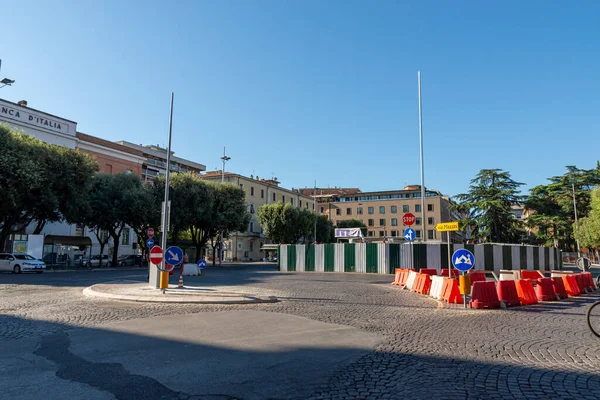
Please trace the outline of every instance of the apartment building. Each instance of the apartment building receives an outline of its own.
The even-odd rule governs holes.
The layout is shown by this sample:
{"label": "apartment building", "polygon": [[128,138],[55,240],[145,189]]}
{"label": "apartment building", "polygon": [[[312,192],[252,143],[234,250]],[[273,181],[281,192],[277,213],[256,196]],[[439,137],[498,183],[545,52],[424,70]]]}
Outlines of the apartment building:
{"label": "apartment building", "polygon": [[302,194],[295,190],[281,187],[277,178],[265,179],[253,176],[247,177],[239,174],[226,172],[223,176],[222,171],[209,171],[202,175],[203,179],[220,182],[222,180],[233,183],[241,188],[245,193],[248,211],[252,217],[246,232],[236,232],[224,243],[225,259],[245,261],[258,261],[266,256],[262,249],[265,243],[271,242],[266,238],[258,220],[257,211],[262,205],[280,202],[288,203],[296,207],[314,210],[313,198]]}
{"label": "apartment building", "polygon": [[[400,241],[404,240],[402,233],[405,228],[402,221],[402,215],[409,212],[415,215],[416,223],[411,227],[416,230],[417,241],[423,240],[427,234],[427,240],[437,242],[447,240],[446,233],[440,233],[435,230],[436,223],[455,221],[462,218],[458,213],[449,209],[451,202],[450,198],[434,190],[426,190],[425,213],[421,211],[421,190],[419,185],[411,185],[399,190],[372,192],[366,192],[358,191],[352,194],[340,194],[336,193],[320,194],[320,189],[316,189],[318,204],[318,213],[327,216],[335,225],[339,220],[360,219],[367,227],[367,239],[374,241],[385,240]],[[463,243],[463,235],[459,232],[452,232],[451,242]]]}

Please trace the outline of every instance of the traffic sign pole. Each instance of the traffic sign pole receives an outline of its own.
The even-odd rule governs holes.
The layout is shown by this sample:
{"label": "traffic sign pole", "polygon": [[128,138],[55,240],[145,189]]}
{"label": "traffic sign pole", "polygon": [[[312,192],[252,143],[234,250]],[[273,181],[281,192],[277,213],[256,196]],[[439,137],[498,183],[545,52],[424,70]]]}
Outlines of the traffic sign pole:
{"label": "traffic sign pole", "polygon": [[451,264],[452,266],[451,260],[450,243],[450,232],[446,232],[447,236],[447,240],[448,258],[448,264],[449,276],[451,279]]}

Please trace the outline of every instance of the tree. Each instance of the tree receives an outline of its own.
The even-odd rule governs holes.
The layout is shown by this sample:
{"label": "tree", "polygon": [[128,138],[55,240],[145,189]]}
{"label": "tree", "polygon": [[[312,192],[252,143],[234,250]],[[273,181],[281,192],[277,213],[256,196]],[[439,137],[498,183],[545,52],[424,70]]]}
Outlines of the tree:
{"label": "tree", "polygon": [[337,221],[336,227],[339,228],[361,228],[361,233],[362,231],[363,236],[367,237],[367,227],[361,220],[357,219],[352,219],[350,220],[343,220]]}
{"label": "tree", "polygon": [[261,206],[258,211],[258,218],[266,237],[277,243],[283,243],[296,244],[302,238],[305,243],[313,239],[314,233],[315,214],[306,209],[299,209],[293,206],[289,203],[284,204],[281,202]]}
{"label": "tree", "polygon": [[47,222],[73,221],[86,205],[79,194],[85,192],[97,167],[91,158],[81,152],[44,143],[32,136],[21,133],[4,125],[0,125],[0,172],[0,189],[2,193],[0,200],[0,248],[4,245],[10,234],[24,229],[34,221],[38,221],[34,233],[40,233]]}
{"label": "tree", "polygon": [[549,178],[550,183],[546,185],[540,185],[532,188],[526,202],[526,208],[530,210],[530,214],[527,220],[527,225],[534,230],[537,243],[549,246],[555,245],[565,248],[575,249],[575,240],[573,231],[574,221],[573,190],[575,194],[578,217],[584,217],[588,215],[590,209],[591,195],[591,190],[600,184],[600,164],[595,169],[585,170],[572,166],[567,166],[567,172],[563,175]]}
{"label": "tree", "polygon": [[113,240],[112,264],[117,266],[117,261],[121,235],[128,222],[135,223],[131,217],[138,215],[139,202],[136,201],[143,193],[142,183],[138,175],[124,174],[96,174],[93,179],[88,195],[88,207],[80,221],[92,229],[100,243],[102,254],[107,241],[102,232],[107,232]]}
{"label": "tree", "polygon": [[141,189],[135,197],[131,206],[131,211],[128,217],[127,223],[135,232],[137,239],[138,246],[142,251],[144,257],[149,251],[146,244],[148,237],[147,232],[149,228],[153,228],[158,234],[158,228],[161,223],[160,219],[161,215],[161,205],[164,198],[164,183],[161,188],[158,181],[152,181],[143,183]]}
{"label": "tree", "polygon": [[473,236],[484,242],[511,243],[518,242],[523,235],[523,231],[518,220],[513,215],[511,205],[523,202],[524,197],[518,194],[518,188],[524,184],[512,180],[509,172],[498,169],[482,169],[471,182],[468,193],[455,196],[458,203],[449,207],[453,209],[470,215],[469,219],[461,222],[463,230],[467,225],[475,226]]}
{"label": "tree", "polygon": [[581,218],[575,228],[575,237],[579,242],[581,247],[586,247],[592,250],[598,250],[600,247],[600,189],[595,189],[591,194],[590,211],[588,217]]}
{"label": "tree", "polygon": [[317,233],[316,242],[321,243],[331,243],[335,241],[335,232],[333,224],[328,218],[327,216],[323,215],[319,215],[317,218],[316,228]]}

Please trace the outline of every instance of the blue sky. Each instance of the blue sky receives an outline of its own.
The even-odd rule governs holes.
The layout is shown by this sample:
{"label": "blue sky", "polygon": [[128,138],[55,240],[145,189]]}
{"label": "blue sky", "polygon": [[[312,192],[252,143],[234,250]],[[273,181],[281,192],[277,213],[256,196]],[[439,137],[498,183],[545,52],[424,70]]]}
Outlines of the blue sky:
{"label": "blue sky", "polygon": [[29,106],[77,121],[80,131],[107,139],[149,144],[167,144],[169,93],[175,91],[173,150],[178,155],[207,165],[208,170],[219,166],[224,145],[232,159],[226,169],[247,175],[277,176],[285,187],[326,186],[348,186],[371,190],[388,190],[419,182],[417,71],[422,71],[426,186],[452,196],[467,190],[469,182],[481,168],[503,168],[529,187],[544,183],[546,178],[563,173],[565,165],[594,168],[600,146],[600,27],[600,3],[555,1],[452,2],[440,1],[224,1],[94,1],[8,2],[2,6],[1,75],[17,80],[13,86],[0,89],[0,97],[11,101],[28,100]]}

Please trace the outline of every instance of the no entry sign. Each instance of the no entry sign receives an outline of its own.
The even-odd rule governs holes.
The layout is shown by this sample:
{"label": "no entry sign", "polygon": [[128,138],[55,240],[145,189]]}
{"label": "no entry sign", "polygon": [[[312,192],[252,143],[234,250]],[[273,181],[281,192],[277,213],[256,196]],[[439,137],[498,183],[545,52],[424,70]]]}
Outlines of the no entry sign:
{"label": "no entry sign", "polygon": [[163,256],[164,256],[162,248],[159,246],[154,246],[150,251],[150,261],[154,264],[158,265],[159,264],[163,261]]}
{"label": "no entry sign", "polygon": [[411,213],[405,213],[402,218],[403,224],[407,226],[410,226],[414,224],[416,220],[416,217]]}
{"label": "no entry sign", "polygon": [[153,228],[149,228],[147,231],[147,234],[149,238],[153,238],[154,234],[154,230]]}

